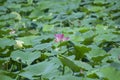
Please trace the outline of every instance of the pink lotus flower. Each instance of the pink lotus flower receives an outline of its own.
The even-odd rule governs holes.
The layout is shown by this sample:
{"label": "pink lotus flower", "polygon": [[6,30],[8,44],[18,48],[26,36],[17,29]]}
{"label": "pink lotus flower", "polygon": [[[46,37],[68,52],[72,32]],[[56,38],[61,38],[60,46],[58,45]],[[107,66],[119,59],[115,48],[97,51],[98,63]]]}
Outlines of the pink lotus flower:
{"label": "pink lotus flower", "polygon": [[64,34],[55,34],[55,42],[58,42],[65,41],[69,40],[69,37],[64,37]]}
{"label": "pink lotus flower", "polygon": [[65,37],[61,40],[64,41],[70,40],[69,39],[69,37]]}

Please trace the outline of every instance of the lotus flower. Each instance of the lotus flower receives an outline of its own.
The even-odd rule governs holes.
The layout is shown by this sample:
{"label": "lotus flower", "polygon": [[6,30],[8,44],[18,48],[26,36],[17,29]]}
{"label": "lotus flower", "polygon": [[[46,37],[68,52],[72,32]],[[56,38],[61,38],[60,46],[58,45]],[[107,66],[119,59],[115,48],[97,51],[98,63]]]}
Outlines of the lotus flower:
{"label": "lotus flower", "polygon": [[64,34],[55,34],[55,42],[58,42],[65,41],[69,40],[69,37],[64,37]]}
{"label": "lotus flower", "polygon": [[20,40],[15,40],[16,42],[16,47],[21,48],[23,47],[24,42]]}

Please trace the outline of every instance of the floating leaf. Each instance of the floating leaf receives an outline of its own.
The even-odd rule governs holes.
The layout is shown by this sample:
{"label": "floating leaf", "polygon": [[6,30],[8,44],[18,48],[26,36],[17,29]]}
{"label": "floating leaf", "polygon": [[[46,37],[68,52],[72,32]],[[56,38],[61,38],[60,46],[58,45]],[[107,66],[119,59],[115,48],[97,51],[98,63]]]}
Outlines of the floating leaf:
{"label": "floating leaf", "polygon": [[[50,78],[54,77],[55,74],[57,74],[57,68],[55,64],[53,63],[52,63],[45,61],[46,62],[41,62],[37,64],[29,66],[23,70],[26,71],[19,74],[20,75],[27,78],[31,79],[35,79],[40,77],[41,76],[46,76],[46,78]],[[50,75],[51,75],[51,76],[50,77]],[[36,76],[36,77],[35,78],[35,76]],[[38,76],[38,77],[37,78],[37,76]]]}
{"label": "floating leaf", "polygon": [[44,25],[43,30],[44,31],[53,31],[54,27],[54,25]]}
{"label": "floating leaf", "polygon": [[111,49],[109,53],[111,54],[110,58],[113,58],[111,59],[117,62],[119,62],[120,56],[120,48],[113,48],[112,51]]}
{"label": "floating leaf", "polygon": [[22,62],[29,65],[36,59],[40,57],[40,53],[38,52],[25,52],[17,50],[17,51],[12,52],[10,57],[14,60],[17,61],[21,60]]}
{"label": "floating leaf", "polygon": [[12,78],[3,74],[0,74],[0,76],[1,80],[14,80]]}
{"label": "floating leaf", "polygon": [[35,51],[36,50],[42,50],[47,49],[51,49],[52,44],[50,43],[43,43],[45,44],[40,44],[36,45],[33,47]]}
{"label": "floating leaf", "polygon": [[88,53],[86,55],[88,58],[89,59],[93,60],[95,64],[97,61],[97,63],[101,62],[102,59],[109,55],[109,54],[106,53],[103,49],[99,48],[95,48],[93,49]]}
{"label": "floating leaf", "polygon": [[91,70],[92,68],[93,67],[89,64],[85,62],[79,61],[74,61],[75,63],[76,64],[83,69],[87,70]]}
{"label": "floating leaf", "polygon": [[3,48],[7,47],[8,46],[13,46],[15,44],[15,40],[10,39],[6,38],[0,38],[0,47]]}
{"label": "floating leaf", "polygon": [[80,67],[73,62],[73,61],[62,55],[58,55],[58,57],[62,63],[64,65],[62,66],[67,66],[74,72],[79,72],[80,71]]}
{"label": "floating leaf", "polygon": [[40,37],[38,36],[28,36],[24,37],[19,37],[18,40],[20,40],[24,42],[24,45],[31,45],[35,44],[34,41],[37,37]]}
{"label": "floating leaf", "polygon": [[67,80],[65,79],[70,80],[79,80],[83,78],[73,76],[69,74],[67,75],[65,75],[57,77],[54,79],[52,80]]}
{"label": "floating leaf", "polygon": [[102,68],[98,71],[100,72],[97,72],[97,75],[101,78],[105,78],[109,80],[116,80],[120,79],[120,75],[119,77],[120,73],[120,71],[112,67],[104,67],[106,68]]}
{"label": "floating leaf", "polygon": [[84,54],[88,52],[92,49],[88,47],[83,45],[81,46],[75,45],[74,48],[74,53],[77,60],[80,59],[81,59],[86,55]]}

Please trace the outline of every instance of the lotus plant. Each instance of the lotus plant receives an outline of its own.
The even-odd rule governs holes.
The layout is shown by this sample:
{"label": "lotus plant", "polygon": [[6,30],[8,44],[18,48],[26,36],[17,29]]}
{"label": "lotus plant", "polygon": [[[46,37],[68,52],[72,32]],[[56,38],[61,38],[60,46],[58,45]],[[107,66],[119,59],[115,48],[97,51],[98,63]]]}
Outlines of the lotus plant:
{"label": "lotus plant", "polygon": [[55,34],[55,42],[57,42],[68,41],[69,39],[69,37],[64,37],[64,34]]}

